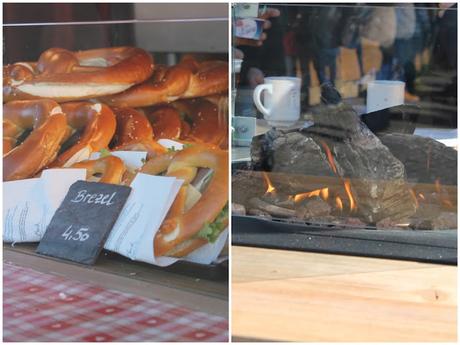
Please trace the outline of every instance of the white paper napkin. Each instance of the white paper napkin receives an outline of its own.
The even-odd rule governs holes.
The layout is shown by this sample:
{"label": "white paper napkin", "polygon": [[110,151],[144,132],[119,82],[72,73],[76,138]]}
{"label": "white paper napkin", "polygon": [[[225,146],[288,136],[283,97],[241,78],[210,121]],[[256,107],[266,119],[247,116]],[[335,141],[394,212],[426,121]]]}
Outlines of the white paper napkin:
{"label": "white paper napkin", "polygon": [[4,219],[3,228],[3,238],[4,242],[36,242],[40,241],[52,217],[67,193],[70,185],[79,180],[84,180],[86,177],[86,169],[50,169],[43,172],[41,177],[37,178],[5,182],[3,184],[3,215]]}
{"label": "white paper napkin", "polygon": [[168,260],[162,264],[156,261],[153,252],[153,239],[173,202],[183,182],[173,177],[153,176],[141,173],[138,173],[131,184],[132,191],[125,206],[122,211],[104,246],[104,248],[128,257],[134,260],[142,261],[163,266],[171,264],[175,261]]}
{"label": "white paper napkin", "polygon": [[159,144],[168,149],[178,150],[182,150],[184,146],[184,144],[168,139],[159,139],[158,142]]}

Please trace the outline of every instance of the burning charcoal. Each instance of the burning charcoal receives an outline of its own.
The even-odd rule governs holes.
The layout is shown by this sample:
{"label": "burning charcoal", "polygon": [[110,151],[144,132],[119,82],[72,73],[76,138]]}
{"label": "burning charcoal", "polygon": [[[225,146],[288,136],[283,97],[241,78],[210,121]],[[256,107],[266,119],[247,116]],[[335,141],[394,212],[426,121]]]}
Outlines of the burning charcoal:
{"label": "burning charcoal", "polygon": [[270,220],[272,219],[271,215],[264,211],[257,209],[252,208],[248,210],[248,215],[250,215],[260,217],[265,219]]}
{"label": "burning charcoal", "polygon": [[404,164],[408,181],[415,183],[423,183],[434,184],[438,178],[442,184],[457,186],[457,151],[431,138],[423,137],[415,135],[403,134],[395,134],[383,135],[379,137],[383,144],[388,147],[394,156]]}
{"label": "burning charcoal", "polygon": [[272,144],[273,153],[272,158],[272,172],[280,172],[292,174],[297,174],[313,176],[334,176],[328,163],[326,155],[323,152],[320,144],[313,139],[304,135],[299,132],[292,132],[285,135],[277,137]]}
{"label": "burning charcoal", "polygon": [[251,143],[250,154],[252,166],[256,170],[271,171],[272,161],[271,157],[273,152],[272,144],[277,138],[285,136],[288,133],[294,130],[290,130],[286,131],[273,128],[263,134],[258,136],[254,136]]}
{"label": "burning charcoal", "polygon": [[410,221],[407,219],[403,219],[396,221],[388,218],[378,222],[376,226],[378,230],[409,230]]}
{"label": "burning charcoal", "polygon": [[434,220],[433,225],[433,229],[435,230],[450,229],[457,229],[457,213],[451,212],[443,212]]}
{"label": "burning charcoal", "polygon": [[336,217],[332,216],[316,216],[308,219],[308,223],[314,224],[325,225],[335,225],[340,223],[340,222]]}
{"label": "burning charcoal", "polygon": [[278,192],[273,192],[271,193],[265,193],[260,199],[270,204],[285,208],[293,209],[295,205],[294,204],[294,200],[287,195],[286,194],[282,194]]}
{"label": "burning charcoal", "polygon": [[256,170],[267,170],[267,164],[266,159],[267,161],[268,156],[265,152],[266,142],[266,135],[259,135],[253,137],[250,150],[251,163],[255,171]]}
{"label": "burning charcoal", "polygon": [[317,142],[321,143],[331,168],[335,174],[343,179],[348,196],[352,196],[353,202],[357,207],[358,216],[367,223],[375,223],[385,218],[400,219],[412,215],[415,211],[415,202],[411,196],[405,177],[404,165],[392,155],[388,148],[382,144],[378,138],[360,121],[358,116],[351,106],[342,103],[337,106],[328,106],[326,111],[314,118],[315,123],[321,128],[332,128],[342,131],[344,137],[339,140],[334,139],[327,135],[320,135],[317,131],[311,132],[309,127],[304,131],[305,135],[309,135]]}
{"label": "burning charcoal", "polygon": [[237,215],[246,215],[246,209],[243,205],[235,203],[232,203],[231,210],[232,208],[232,214]]}
{"label": "burning charcoal", "polygon": [[284,208],[270,204],[260,199],[261,198],[254,197],[249,200],[249,204],[253,207],[268,213],[269,214],[274,217],[286,218],[295,217],[295,211],[290,209]]}
{"label": "burning charcoal", "polygon": [[[316,189],[327,187],[334,189],[340,188],[346,192],[347,199],[343,199],[343,207],[347,206],[363,221],[369,224],[374,224],[383,219],[388,218],[395,220],[405,218],[415,213],[416,207],[405,178],[405,167],[376,136],[360,121],[359,117],[352,107],[343,103],[325,106],[322,111],[313,115],[315,126],[300,130],[284,131],[273,129],[255,140],[252,151],[252,158],[257,165],[265,167],[271,173],[270,177],[277,190],[290,194],[302,193],[317,182]],[[320,183],[328,180],[330,184]]]}
{"label": "burning charcoal", "polygon": [[416,212],[413,216],[413,218],[418,219],[416,218],[423,219],[433,219],[439,216],[442,211],[442,206],[438,203],[428,203],[422,202],[424,203],[419,203],[419,207],[418,207]]}
{"label": "burning charcoal", "polygon": [[306,131],[314,130],[315,132],[324,134],[327,136],[330,134],[337,133],[337,138],[350,137],[355,133],[357,133],[361,131],[363,127],[367,129],[364,123],[361,122],[359,117],[350,105],[342,103],[336,105],[329,105],[321,108],[313,113],[314,128],[307,128]]}
{"label": "burning charcoal", "polygon": [[349,226],[355,227],[364,228],[368,227],[368,224],[365,223],[360,219],[356,217],[347,217],[342,219],[342,224],[345,224]]}
{"label": "burning charcoal", "polygon": [[264,166],[264,170],[268,171],[271,180],[278,190],[288,194],[296,194],[304,192],[309,189],[318,189],[324,187],[326,180],[334,180],[328,183],[337,183],[336,178],[332,172],[327,162],[326,157],[322,152],[320,147],[313,139],[306,137],[298,131],[283,131],[272,129],[265,134],[263,138],[253,139],[253,146],[251,150],[251,154],[255,168]]}
{"label": "burning charcoal", "polygon": [[[319,145],[313,140],[303,135],[298,131],[283,131],[275,129],[271,129],[263,135],[253,138],[251,149],[251,159],[255,169],[276,172],[285,173],[302,176],[308,175],[313,176],[333,176],[323,154]],[[286,181],[275,181],[278,187],[278,182],[288,186],[296,183],[297,177],[286,175],[285,177]],[[284,192],[292,194],[303,192],[306,188],[304,187],[299,190],[289,190]]]}
{"label": "burning charcoal", "polygon": [[442,212],[439,216],[433,219],[418,219],[411,224],[410,225],[411,228],[417,230],[450,230],[457,229],[457,213],[451,212]]}
{"label": "burning charcoal", "polygon": [[264,181],[260,172],[244,171],[237,171],[232,177],[232,200],[237,203],[243,205],[247,207],[250,198],[257,196],[263,195],[266,191],[266,187]]}
{"label": "burning charcoal", "polygon": [[304,200],[296,207],[296,216],[301,219],[308,220],[314,217],[323,216],[329,216],[331,212],[331,207],[329,204],[319,197],[315,196]]}

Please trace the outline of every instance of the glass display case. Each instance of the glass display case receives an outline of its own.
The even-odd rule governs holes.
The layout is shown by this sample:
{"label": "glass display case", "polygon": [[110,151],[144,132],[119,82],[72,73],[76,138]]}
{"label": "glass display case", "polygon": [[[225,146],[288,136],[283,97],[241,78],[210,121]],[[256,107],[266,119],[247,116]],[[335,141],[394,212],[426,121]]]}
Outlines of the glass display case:
{"label": "glass display case", "polygon": [[[116,124],[104,119],[93,129],[103,136],[106,128],[111,128],[105,144],[85,153],[81,151],[62,167],[78,167],[72,164],[83,159],[101,159],[114,154],[120,147],[119,142],[125,134],[130,138],[139,139],[145,129],[149,135],[146,142],[131,142],[120,148],[124,151],[148,152],[135,166],[122,158],[125,168],[119,183],[128,185],[144,164],[161,156],[178,156],[180,152],[205,147],[223,162],[228,158],[228,117],[227,113],[228,69],[228,4],[149,4],[145,3],[55,4],[3,4],[4,118],[4,130],[7,110],[18,100],[50,98],[60,106],[54,107],[49,116],[71,109],[74,102],[89,102],[89,116],[99,116],[101,107],[109,106],[115,115]],[[150,259],[135,259],[145,263],[132,261],[133,245],[142,245],[140,237],[124,253],[113,249],[103,251],[95,265],[96,270],[115,275],[121,280],[129,278],[163,286],[154,298],[175,299],[163,287],[175,288],[183,297],[182,302],[192,308],[206,310],[227,319],[227,300],[228,258],[227,253],[228,229],[222,212],[227,208],[228,194],[224,188],[219,196],[222,206],[217,218],[213,215],[208,219],[203,218],[202,226],[206,229],[191,240],[203,242],[195,247],[213,251],[212,246],[221,243],[218,255],[209,262],[202,261],[209,254],[191,251],[193,258],[181,260],[169,267],[147,265]],[[4,215],[11,216],[10,222],[4,222],[4,256],[17,258],[19,254],[35,256],[45,272],[50,263],[35,253],[38,240],[32,227],[28,230],[11,227],[12,222],[19,222],[4,204]],[[182,214],[193,208],[213,181],[213,173],[218,167],[198,165],[192,168],[192,180],[183,185],[187,204],[183,205]],[[113,85],[122,86],[127,93],[135,87],[146,87],[156,92],[164,92],[160,98],[142,104],[116,103],[98,82],[103,79],[110,85],[113,76]],[[115,71],[113,67],[124,63],[114,47],[129,47],[127,51],[141,52],[144,60],[153,59],[145,67],[148,75],[135,82],[121,85],[116,78],[122,78],[130,70],[140,74],[140,66],[135,60],[128,69]],[[80,144],[86,134],[86,127],[75,125],[70,136],[65,136],[54,156],[59,158],[70,146]],[[80,78],[66,77],[70,72],[60,65],[53,65],[53,58],[46,60],[50,48],[60,48],[66,50],[53,50],[57,60],[72,56],[78,60],[77,67],[70,61],[72,72],[87,72]],[[215,77],[214,84],[190,93],[190,84],[171,91],[170,82],[180,82],[177,73],[185,71],[187,80],[199,86],[201,82]],[[41,178],[39,173],[57,162],[52,159],[27,175],[14,175],[6,184]],[[163,220],[171,216],[168,212],[171,205],[178,202],[175,197],[147,210],[139,209],[139,213],[155,213],[164,208]],[[10,149],[22,146],[38,129],[31,126],[23,131],[20,137],[14,137]],[[71,91],[95,85],[91,95],[74,97]],[[100,181],[102,172],[97,169],[87,175],[89,181]],[[57,265],[55,271],[74,271],[78,268],[62,268],[73,265],[61,261],[62,266]],[[100,56],[90,56],[83,62],[86,51],[101,48]],[[154,175],[168,175],[167,169],[142,173]],[[36,229],[40,236],[46,227],[39,218]],[[156,189],[148,199],[157,202],[161,191]],[[5,238],[6,225],[13,229],[9,240]],[[11,152],[4,145],[4,168],[6,158]],[[152,237],[148,247],[151,256],[154,245]],[[128,228],[138,219],[134,217],[126,224]],[[201,296],[197,301],[189,297],[195,293]],[[23,211],[22,216],[33,216],[32,212]],[[47,200],[48,194],[33,200]],[[11,194],[7,195],[4,188],[4,200],[10,199]],[[123,115],[121,108],[132,108]],[[15,235],[22,236],[20,241],[12,239]],[[121,236],[113,246],[120,246]],[[120,124],[127,122],[126,128],[119,128]],[[18,67],[12,73],[8,66]],[[44,88],[34,95],[36,87]],[[68,94],[62,96],[61,90],[68,90]],[[54,70],[43,65],[45,60]],[[21,89],[26,83],[31,89]],[[161,225],[152,223],[152,229]],[[221,339],[226,337],[222,330]],[[28,220],[22,220],[28,227]],[[130,237],[126,231],[122,235]]]}
{"label": "glass display case", "polygon": [[233,7],[232,21],[235,28],[265,14],[268,7],[279,9],[279,15],[268,18],[271,25],[258,40],[243,38],[244,30],[233,33],[234,54],[243,59],[233,61],[234,65],[241,65],[234,83],[235,106],[232,115],[232,167],[233,243],[261,246],[456,263],[457,209],[457,10],[456,4],[348,4],[338,5],[316,4],[259,4],[258,15],[242,18]]}

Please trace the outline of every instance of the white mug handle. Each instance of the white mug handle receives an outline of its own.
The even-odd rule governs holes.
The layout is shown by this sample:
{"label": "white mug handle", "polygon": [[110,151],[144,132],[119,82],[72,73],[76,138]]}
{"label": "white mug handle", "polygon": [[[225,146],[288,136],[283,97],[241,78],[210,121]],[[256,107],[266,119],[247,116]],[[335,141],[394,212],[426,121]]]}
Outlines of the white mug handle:
{"label": "white mug handle", "polygon": [[268,109],[262,104],[261,99],[261,95],[263,91],[266,91],[271,93],[273,92],[273,88],[272,84],[261,84],[256,87],[253,94],[253,100],[257,108],[266,118],[270,118],[270,114]]}

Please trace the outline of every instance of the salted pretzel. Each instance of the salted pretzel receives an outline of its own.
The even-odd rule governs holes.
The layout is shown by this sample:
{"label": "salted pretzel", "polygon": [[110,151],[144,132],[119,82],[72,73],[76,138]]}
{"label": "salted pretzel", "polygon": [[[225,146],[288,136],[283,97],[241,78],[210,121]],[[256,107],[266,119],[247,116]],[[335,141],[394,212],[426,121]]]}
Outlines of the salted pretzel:
{"label": "salted pretzel", "polygon": [[[96,180],[97,182],[113,184],[120,184],[124,175],[126,168],[123,162],[120,158],[110,155],[111,156],[102,157],[98,159],[94,160],[87,160],[76,163],[70,166],[70,168],[79,168],[87,170],[87,180]],[[99,177],[96,175],[102,175]]]}
{"label": "salted pretzel", "polygon": [[[51,163],[50,167],[67,167],[81,160],[88,159],[91,153],[99,151],[104,148],[107,148],[115,132],[116,126],[116,121],[115,116],[109,107],[101,103],[80,102],[62,103],[62,111],[66,114],[69,130],[65,140],[69,139],[65,144],[70,144],[70,148],[64,148],[63,152],[59,154],[56,160]],[[77,134],[78,140],[73,145],[72,140]]]}
{"label": "salted pretzel", "polygon": [[148,119],[152,125],[154,134],[156,138],[160,139],[164,138],[168,139],[175,140],[179,139],[183,134],[184,122],[181,118],[180,113],[173,106],[169,105],[165,105],[159,107],[152,110],[147,110],[146,113]]}
{"label": "salted pretzel", "polygon": [[212,95],[204,98],[208,101],[214,104],[217,108],[218,127],[220,131],[221,136],[218,142],[218,146],[222,149],[227,150],[228,148],[229,136],[228,127],[228,116],[229,112],[228,103],[228,95]]}
{"label": "salted pretzel", "polygon": [[164,153],[168,150],[155,141],[152,127],[146,116],[142,113],[132,108],[112,108],[113,112],[115,113],[117,122],[116,131],[113,141],[112,150],[116,151],[120,151],[124,150],[129,151],[146,151],[148,159],[160,154]]}
{"label": "salted pretzel", "polygon": [[150,54],[140,48],[130,47],[115,47],[74,52],[60,48],[51,48],[42,53],[37,63],[29,63],[21,62],[3,67],[3,95],[4,101],[44,98],[49,98],[60,102],[86,99],[115,94],[123,91],[146,80],[153,74],[153,60]]}
{"label": "salted pretzel", "polygon": [[[35,100],[31,101],[14,101],[3,105],[3,140],[4,146],[3,150],[4,154],[3,161],[3,179],[6,181],[29,178],[33,176],[41,170],[48,164],[55,159],[67,133],[67,123],[66,118],[59,104],[51,100]],[[24,136],[29,131],[31,131],[22,143],[18,143],[18,139]]]}
{"label": "salted pretzel", "polygon": [[143,107],[164,103],[168,103],[183,98],[191,98],[205,96],[225,92],[228,88],[228,64],[224,61],[207,61],[199,63],[192,58],[186,58],[176,65],[171,67],[161,66],[155,66],[155,72],[151,79],[139,85],[137,85],[119,94],[105,97],[102,99],[108,104],[114,106]]}
{"label": "salted pretzel", "polygon": [[226,99],[226,97],[220,97],[212,102],[204,98],[199,98],[187,100],[179,100],[167,105],[161,105],[145,110],[146,114],[152,125],[156,138],[165,138],[187,142],[195,142],[223,148],[227,148],[228,125],[226,119],[227,118],[226,107],[222,107],[220,99]]}
{"label": "salted pretzel", "polygon": [[187,185],[195,178],[198,168],[206,168],[214,170],[208,186],[203,192],[201,198],[188,210],[181,214],[175,213],[164,221],[156,235],[154,241],[154,251],[156,256],[183,256],[187,254],[208,242],[207,240],[196,236],[205,224],[211,224],[224,208],[228,201],[228,160],[227,153],[221,150],[199,145],[194,145],[176,153],[172,159],[166,171],[166,176],[172,176],[185,180],[184,184]]}
{"label": "salted pretzel", "polygon": [[226,140],[228,129],[227,121],[225,121],[226,115],[220,117],[219,100],[215,103],[203,98],[196,98],[196,99],[176,101],[172,105],[184,116],[188,118],[191,123],[191,127],[189,133],[183,133],[181,139],[189,141],[210,144],[215,146],[219,146]]}

